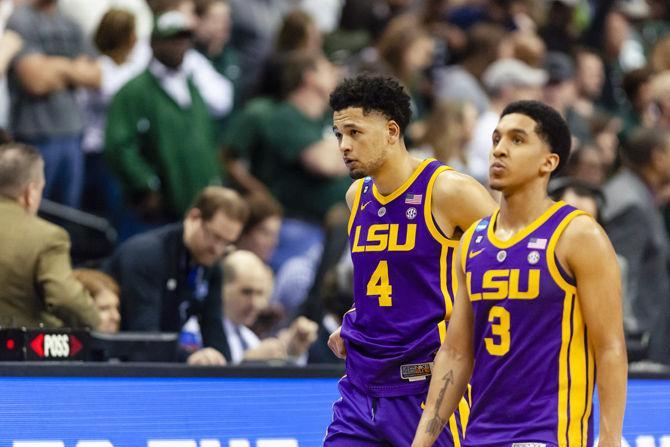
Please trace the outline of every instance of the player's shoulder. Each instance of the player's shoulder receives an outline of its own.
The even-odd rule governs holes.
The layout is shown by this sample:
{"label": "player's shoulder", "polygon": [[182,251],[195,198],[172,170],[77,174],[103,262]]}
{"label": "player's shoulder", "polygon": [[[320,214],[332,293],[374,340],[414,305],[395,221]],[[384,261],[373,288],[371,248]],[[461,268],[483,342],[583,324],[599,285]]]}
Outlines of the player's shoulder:
{"label": "player's shoulder", "polygon": [[366,180],[366,178],[361,178],[363,179],[358,179],[352,182],[347,191],[345,197],[348,207],[351,209],[353,205],[357,192],[360,190],[361,186]]}
{"label": "player's shoulder", "polygon": [[558,241],[558,245],[564,252],[568,253],[572,252],[577,253],[583,252],[587,249],[597,249],[598,246],[609,244],[609,240],[603,228],[591,215],[582,212],[577,214],[568,222],[560,236]]}
{"label": "player's shoulder", "polygon": [[452,197],[475,192],[479,193],[483,190],[485,190],[482,185],[469,175],[450,168],[444,170],[438,174],[434,185],[433,192],[436,196],[445,197]]}

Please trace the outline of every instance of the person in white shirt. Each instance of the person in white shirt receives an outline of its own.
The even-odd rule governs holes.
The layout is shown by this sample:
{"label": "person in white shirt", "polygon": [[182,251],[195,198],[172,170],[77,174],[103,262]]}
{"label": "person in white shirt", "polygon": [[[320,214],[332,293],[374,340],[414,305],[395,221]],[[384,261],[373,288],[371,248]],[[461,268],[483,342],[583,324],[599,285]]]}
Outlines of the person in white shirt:
{"label": "person in white shirt", "polygon": [[305,317],[299,317],[286,329],[280,331],[276,337],[269,337],[261,340],[248,327],[254,323],[260,310],[267,306],[272,288],[272,274],[269,268],[258,256],[249,251],[237,250],[222,260],[223,276],[223,324],[231,354],[231,364],[238,364],[244,361],[264,361],[277,360],[305,364],[308,350],[317,337],[318,325]]}

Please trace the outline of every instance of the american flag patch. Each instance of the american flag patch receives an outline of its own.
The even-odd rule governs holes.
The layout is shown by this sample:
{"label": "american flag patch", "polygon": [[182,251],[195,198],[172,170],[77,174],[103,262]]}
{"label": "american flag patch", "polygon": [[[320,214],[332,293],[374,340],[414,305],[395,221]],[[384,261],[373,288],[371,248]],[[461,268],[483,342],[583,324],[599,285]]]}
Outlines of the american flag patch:
{"label": "american flag patch", "polygon": [[410,194],[408,193],[405,198],[405,204],[420,205],[422,202],[423,195]]}
{"label": "american flag patch", "polygon": [[547,241],[547,239],[541,238],[531,238],[528,243],[527,248],[531,249],[542,250],[546,249]]}

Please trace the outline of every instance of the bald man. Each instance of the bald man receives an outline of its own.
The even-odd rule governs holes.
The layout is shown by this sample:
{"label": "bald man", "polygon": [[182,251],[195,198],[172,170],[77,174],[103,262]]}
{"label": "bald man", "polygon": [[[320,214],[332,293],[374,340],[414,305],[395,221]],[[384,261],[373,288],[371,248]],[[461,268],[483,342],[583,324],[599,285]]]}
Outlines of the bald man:
{"label": "bald man", "polygon": [[306,363],[306,352],[317,337],[318,325],[304,317],[298,317],[287,329],[280,331],[277,337],[271,337],[260,340],[249,328],[255,321],[260,310],[267,306],[273,285],[272,271],[257,255],[249,251],[239,250],[229,255],[222,261],[223,275],[223,325],[231,351],[232,365],[247,361],[284,360]]}

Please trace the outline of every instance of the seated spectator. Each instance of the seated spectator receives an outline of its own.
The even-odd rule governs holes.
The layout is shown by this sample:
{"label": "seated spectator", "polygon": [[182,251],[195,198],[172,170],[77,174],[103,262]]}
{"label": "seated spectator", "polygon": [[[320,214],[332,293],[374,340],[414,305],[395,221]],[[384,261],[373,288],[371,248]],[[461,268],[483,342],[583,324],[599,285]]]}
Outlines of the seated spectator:
{"label": "seated spectator", "polygon": [[602,185],[605,179],[606,170],[603,158],[599,149],[592,145],[582,145],[573,151],[570,155],[566,168],[566,174],[580,181],[585,182],[594,186],[598,186]]}
{"label": "seated spectator", "polygon": [[0,234],[0,305],[0,325],[7,327],[90,327],[96,329],[100,326],[100,318],[90,295],[73,275],[69,253],[70,241],[68,234],[62,229],[36,216],[41,201],[44,184],[44,162],[37,149],[21,144],[11,143],[0,146],[0,220],[2,227]]}
{"label": "seated spectator", "polygon": [[670,364],[670,347],[667,342],[670,331],[670,275],[668,271],[670,244],[655,197],[670,180],[670,134],[656,129],[636,129],[623,147],[624,167],[604,187],[607,205],[603,213],[607,232],[617,253],[626,259],[629,269],[630,290],[632,309],[640,330],[650,335],[649,346],[651,360]]}
{"label": "seated spectator", "polygon": [[119,286],[113,278],[101,271],[89,269],[75,269],[73,272],[76,279],[80,281],[93,298],[99,313],[101,321],[98,330],[102,332],[113,333],[118,332],[120,328],[120,301],[119,297],[120,291]]}
{"label": "seated spectator", "polygon": [[562,200],[568,204],[573,206],[586,212],[599,222],[605,203],[605,198],[603,193],[599,187],[594,184],[569,177],[560,177],[552,179],[548,187],[549,194],[552,199],[556,201]]}
{"label": "seated spectator", "polygon": [[222,182],[222,173],[218,155],[218,131],[202,96],[183,67],[186,53],[191,46],[192,26],[188,17],[179,11],[171,10],[157,17],[152,39],[153,58],[146,70],[126,84],[113,99],[109,109],[105,137],[105,151],[111,167],[119,177],[126,193],[140,219],[137,227],[142,230],[148,226],[177,220],[187,209],[202,188]]}
{"label": "seated spectator", "polygon": [[271,258],[277,245],[283,212],[281,205],[271,197],[261,194],[253,194],[246,197],[250,212],[249,217],[236,244],[239,249],[251,251],[267,263]]}
{"label": "seated spectator", "polygon": [[201,334],[203,348],[197,347],[194,352],[180,351],[180,357],[187,358],[188,364],[200,364],[221,365],[231,358],[221,320],[221,270],[217,262],[238,238],[248,214],[247,206],[237,192],[221,187],[208,187],[201,192],[181,223],[170,225],[135,236],[122,244],[106,265],[107,272],[121,285],[122,330],[180,332],[187,323],[192,324],[197,323],[197,329],[185,328]]}
{"label": "seated spectator", "polygon": [[260,340],[249,327],[253,324],[259,313],[268,303],[272,287],[272,276],[269,267],[258,257],[251,252],[239,250],[229,255],[222,261],[223,275],[223,323],[231,353],[232,363],[236,364],[245,361],[285,360],[306,363],[306,352],[316,339],[318,327],[315,323],[304,317],[299,317],[286,329],[280,331],[277,337],[270,337]]}

